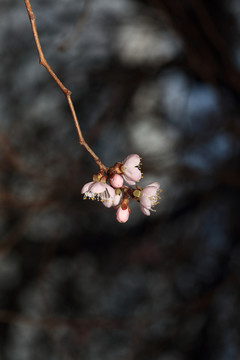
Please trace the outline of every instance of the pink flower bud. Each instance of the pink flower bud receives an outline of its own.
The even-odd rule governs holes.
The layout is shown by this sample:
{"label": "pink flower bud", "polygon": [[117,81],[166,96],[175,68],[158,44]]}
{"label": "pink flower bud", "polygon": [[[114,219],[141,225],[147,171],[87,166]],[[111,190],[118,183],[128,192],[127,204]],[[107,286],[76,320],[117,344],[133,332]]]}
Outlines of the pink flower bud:
{"label": "pink flower bud", "polygon": [[120,206],[117,211],[116,216],[116,218],[118,222],[123,223],[127,222],[129,218],[129,210],[128,208],[124,210],[120,207],[122,206]]}
{"label": "pink flower bud", "polygon": [[118,174],[114,174],[110,179],[110,183],[112,187],[117,188],[121,188],[123,185],[123,180],[122,176]]}

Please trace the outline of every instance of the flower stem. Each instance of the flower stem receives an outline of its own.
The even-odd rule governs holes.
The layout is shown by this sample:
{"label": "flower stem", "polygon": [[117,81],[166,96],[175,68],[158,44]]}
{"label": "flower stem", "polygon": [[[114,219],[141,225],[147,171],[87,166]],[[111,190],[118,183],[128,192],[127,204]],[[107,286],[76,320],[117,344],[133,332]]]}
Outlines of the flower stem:
{"label": "flower stem", "polygon": [[99,169],[107,173],[108,169],[105,165],[103,165],[99,158],[90,147],[86,142],[82,134],[82,133],[71,97],[71,91],[67,89],[54,72],[46,60],[42,50],[36,26],[36,19],[29,0],[24,0],[29,17],[36,46],[39,55],[39,59],[40,65],[44,66],[49,73],[60,88],[66,97],[76,128],[78,134],[79,140],[80,145],[84,146],[99,167]]}

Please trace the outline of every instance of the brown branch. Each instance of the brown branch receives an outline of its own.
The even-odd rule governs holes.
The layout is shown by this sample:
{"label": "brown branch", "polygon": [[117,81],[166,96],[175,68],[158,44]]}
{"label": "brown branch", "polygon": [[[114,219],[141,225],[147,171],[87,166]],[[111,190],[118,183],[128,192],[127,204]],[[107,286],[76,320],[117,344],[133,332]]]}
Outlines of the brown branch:
{"label": "brown branch", "polygon": [[75,110],[74,106],[71,99],[71,91],[66,88],[54,72],[46,60],[42,50],[36,26],[36,19],[31,6],[29,0],[24,0],[29,17],[31,25],[34,38],[39,56],[40,65],[44,66],[49,73],[65,95],[71,111],[78,135],[80,145],[84,146],[86,150],[87,150],[101,170],[107,172],[108,168],[104,166],[98,157],[86,142],[82,134],[80,127]]}

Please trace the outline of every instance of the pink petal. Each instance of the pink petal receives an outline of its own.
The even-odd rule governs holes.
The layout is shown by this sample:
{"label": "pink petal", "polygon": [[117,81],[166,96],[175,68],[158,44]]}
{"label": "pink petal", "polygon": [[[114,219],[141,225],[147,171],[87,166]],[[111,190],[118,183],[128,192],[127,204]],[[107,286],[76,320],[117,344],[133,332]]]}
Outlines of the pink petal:
{"label": "pink petal", "polygon": [[149,184],[145,187],[156,187],[154,188],[158,189],[160,188],[160,184],[158,182],[154,182]]}
{"label": "pink petal", "polygon": [[[154,183],[150,184],[143,189],[140,196],[140,204],[147,209],[151,210],[151,207],[155,205],[156,204],[159,197],[158,194],[158,186],[160,186],[160,184],[158,183]],[[155,186],[150,186],[153,184]]]}
{"label": "pink petal", "polygon": [[87,192],[88,191],[90,186],[95,183],[93,182],[93,180],[92,182],[89,182],[84,185],[81,190],[81,192],[82,194]]}
{"label": "pink petal", "polygon": [[118,222],[123,223],[127,222],[129,217],[129,212],[128,208],[124,210],[120,207],[119,207],[116,214],[116,218]]}
{"label": "pink petal", "polygon": [[124,166],[127,167],[134,167],[139,165],[140,161],[141,160],[139,155],[135,154],[129,154],[131,155],[127,156],[123,162]]}
{"label": "pink petal", "polygon": [[102,203],[105,207],[109,208],[113,206],[113,202],[112,199],[108,199],[102,202]]}
{"label": "pink petal", "polygon": [[146,208],[140,204],[140,208],[144,215],[150,216],[150,210]]}
{"label": "pink petal", "polygon": [[144,188],[141,193],[141,197],[144,196],[151,197],[156,196],[157,191],[156,187],[150,186],[148,186]]}
{"label": "pink petal", "polygon": [[142,175],[141,171],[136,167],[132,167],[134,168],[125,168],[124,174],[133,181],[137,182],[141,179]]}
{"label": "pink petal", "polygon": [[113,200],[113,206],[118,206],[119,205],[122,198],[122,194],[118,195],[115,195],[114,199]]}
{"label": "pink petal", "polygon": [[136,183],[136,181],[131,180],[128,176],[124,175],[122,175],[124,179],[127,183],[127,184],[131,185],[135,185]]}
{"label": "pink petal", "polygon": [[141,194],[140,201],[140,205],[141,205],[146,208],[149,209],[151,209],[152,203],[152,202],[148,196],[145,196]]}
{"label": "pink petal", "polygon": [[115,191],[110,185],[106,184],[105,183],[105,188],[107,191],[110,197],[113,198],[115,197]]}
{"label": "pink petal", "polygon": [[104,184],[100,182],[95,182],[90,186],[89,190],[94,193],[96,194],[100,194],[104,192],[105,190],[106,184]]}

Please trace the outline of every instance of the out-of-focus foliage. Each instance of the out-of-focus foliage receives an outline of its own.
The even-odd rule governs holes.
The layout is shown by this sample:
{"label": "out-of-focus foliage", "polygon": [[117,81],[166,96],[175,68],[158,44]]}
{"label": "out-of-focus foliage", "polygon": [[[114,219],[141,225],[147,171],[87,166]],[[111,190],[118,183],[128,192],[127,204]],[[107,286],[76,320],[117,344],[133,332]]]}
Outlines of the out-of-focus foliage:
{"label": "out-of-focus foliage", "polygon": [[3,0],[0,4],[0,89],[0,310],[0,360],[58,359],[113,360],[236,360],[240,358],[239,280],[240,234],[239,218],[240,186],[239,159],[240,41],[240,6],[238,1],[202,0],[114,0],[57,0],[53,1],[31,0],[45,57],[66,86],[70,89],[84,135],[105,165],[110,166],[132,153],[139,153],[143,158],[144,184],[158,180],[163,190],[161,203],[156,213],[147,218],[134,205],[129,222],[123,225],[116,222],[114,210],[103,207],[100,203],[82,200],[81,188],[97,170],[95,163],[79,144],[71,115],[64,96],[44,68],[40,67],[24,2]]}

